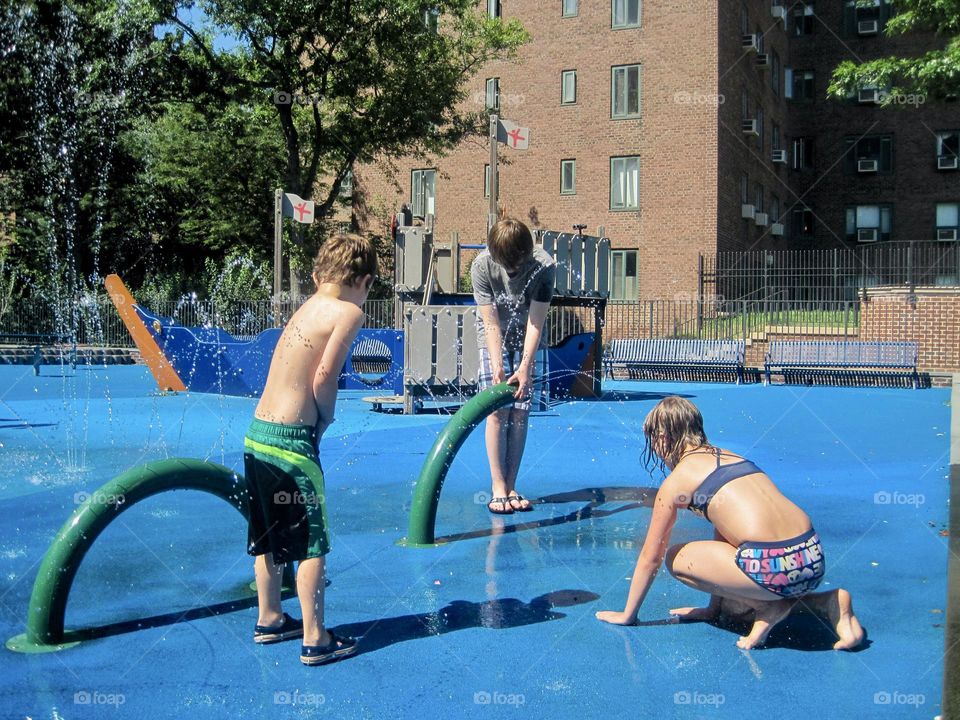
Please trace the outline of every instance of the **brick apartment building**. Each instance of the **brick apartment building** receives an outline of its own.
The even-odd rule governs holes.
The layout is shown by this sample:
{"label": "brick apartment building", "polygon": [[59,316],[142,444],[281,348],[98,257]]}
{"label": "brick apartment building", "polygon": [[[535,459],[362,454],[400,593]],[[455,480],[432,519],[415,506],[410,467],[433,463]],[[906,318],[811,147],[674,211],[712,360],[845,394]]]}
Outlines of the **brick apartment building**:
{"label": "brick apartment building", "polygon": [[[950,239],[960,224],[960,170],[956,170],[960,123],[960,104],[906,97],[888,109],[878,106],[880,88],[843,102],[824,99],[832,70],[842,59],[868,59],[890,53],[917,54],[937,41],[932,37],[885,38],[882,34],[888,15],[886,0],[869,9],[852,0],[833,0],[772,6],[769,0],[651,3],[634,0],[488,0],[487,12],[518,18],[533,36],[516,61],[489,64],[474,80],[467,102],[481,108],[495,106],[501,117],[531,129],[530,149],[521,153],[500,146],[500,203],[536,228],[570,231],[576,222],[612,238],[613,300],[673,298],[697,293],[698,255],[731,250],[843,247],[873,241]],[[454,153],[431,162],[395,160],[399,188],[374,165],[355,168],[354,214],[363,227],[382,222],[404,202],[412,202],[416,214],[434,213],[438,241],[482,242],[486,225],[489,149],[482,138],[464,142]]]}

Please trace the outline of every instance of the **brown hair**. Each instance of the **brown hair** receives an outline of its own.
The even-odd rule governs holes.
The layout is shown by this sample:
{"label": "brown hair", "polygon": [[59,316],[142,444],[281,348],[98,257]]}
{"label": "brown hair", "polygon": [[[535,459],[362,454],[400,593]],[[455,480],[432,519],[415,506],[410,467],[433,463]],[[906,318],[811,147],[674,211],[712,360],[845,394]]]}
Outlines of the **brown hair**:
{"label": "brown hair", "polygon": [[[663,399],[650,411],[643,423],[643,430],[646,440],[646,445],[643,455],[644,466],[649,470],[666,467],[671,468],[676,467],[687,445],[711,448],[704,431],[702,415],[694,404],[687,399],[676,396],[671,396]],[[664,452],[662,456],[655,451],[655,443],[662,435]]]}
{"label": "brown hair", "polygon": [[356,234],[333,234],[322,245],[315,259],[312,273],[314,281],[318,286],[323,283],[334,283],[342,285],[352,285],[367,275],[376,276],[377,270],[377,257],[375,247],[370,239]]}
{"label": "brown hair", "polygon": [[504,217],[495,223],[488,235],[487,244],[492,260],[510,270],[519,268],[523,263],[533,255],[533,242],[531,234],[528,228],[523,222],[511,217]]}

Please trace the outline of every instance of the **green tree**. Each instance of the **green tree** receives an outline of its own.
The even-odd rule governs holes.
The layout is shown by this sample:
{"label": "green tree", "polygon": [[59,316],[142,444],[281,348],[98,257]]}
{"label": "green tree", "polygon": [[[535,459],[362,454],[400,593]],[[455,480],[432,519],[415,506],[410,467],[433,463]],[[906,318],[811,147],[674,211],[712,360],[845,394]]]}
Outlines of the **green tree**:
{"label": "green tree", "polygon": [[943,38],[942,47],[933,48],[916,57],[904,57],[890,56],[862,62],[844,61],[834,71],[828,94],[840,99],[865,86],[885,89],[884,102],[888,104],[899,96],[912,95],[941,99],[960,95],[960,0],[897,0],[893,7],[897,13],[886,23],[885,34],[891,36],[914,32],[936,33],[936,37]]}
{"label": "green tree", "polygon": [[[167,77],[181,88],[190,88],[213,103],[228,102],[271,107],[284,144],[283,189],[291,193],[317,198],[316,216],[323,221],[338,200],[340,185],[356,161],[371,162],[376,158],[439,153],[453,147],[469,133],[484,131],[484,116],[464,110],[465,81],[489,60],[511,57],[528,36],[518,22],[487,18],[472,0],[442,0],[430,3],[414,0],[283,0],[265,3],[260,0],[201,0],[199,6],[208,22],[200,26],[186,18],[192,0],[169,0],[157,9],[175,31],[167,40],[170,50]],[[236,38],[235,48],[217,47],[216,38]],[[306,263],[304,253],[297,262]]]}

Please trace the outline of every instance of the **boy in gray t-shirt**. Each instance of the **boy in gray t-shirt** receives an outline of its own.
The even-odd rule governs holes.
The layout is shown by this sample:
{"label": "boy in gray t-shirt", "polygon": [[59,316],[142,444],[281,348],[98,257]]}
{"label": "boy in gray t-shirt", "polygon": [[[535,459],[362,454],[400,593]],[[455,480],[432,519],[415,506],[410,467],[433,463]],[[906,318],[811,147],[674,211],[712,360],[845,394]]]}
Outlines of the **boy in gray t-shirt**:
{"label": "boy in gray t-shirt", "polygon": [[480,390],[504,381],[517,383],[516,402],[510,407],[496,411],[488,417],[485,430],[487,453],[491,471],[492,496],[487,508],[493,513],[504,514],[532,510],[531,502],[516,492],[515,485],[526,439],[534,376],[535,355],[541,344],[542,331],[553,292],[556,272],[554,261],[542,248],[535,248],[529,229],[521,222],[512,218],[502,218],[489,232],[486,251],[480,253],[471,265],[471,274],[478,311],[478,343],[480,350],[480,373],[478,383]]}

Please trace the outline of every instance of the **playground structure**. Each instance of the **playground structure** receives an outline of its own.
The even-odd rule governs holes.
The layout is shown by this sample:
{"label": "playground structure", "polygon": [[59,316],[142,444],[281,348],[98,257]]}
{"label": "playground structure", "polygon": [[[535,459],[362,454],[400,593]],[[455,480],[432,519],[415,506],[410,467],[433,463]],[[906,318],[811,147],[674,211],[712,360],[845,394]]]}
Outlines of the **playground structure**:
{"label": "playground structure", "polygon": [[[369,398],[376,409],[386,404],[402,404],[405,414],[413,413],[428,399],[463,401],[475,393],[479,368],[475,308],[472,294],[459,292],[462,252],[482,250],[485,245],[464,245],[454,236],[449,243],[435,243],[430,222],[425,226],[399,226],[395,244],[395,329],[362,328],[350,350],[340,375],[339,387],[391,394]],[[251,340],[239,340],[219,327],[189,327],[153,313],[137,303],[118,276],[112,274],[104,282],[117,310],[162,391],[187,391],[251,397],[261,395],[273,353],[282,331],[280,327],[268,328]],[[548,231],[537,233],[537,239],[557,263],[556,287],[545,336],[555,341],[537,353],[537,376],[546,380],[538,399],[598,396],[601,391],[602,326],[609,285],[610,241],[606,238]],[[553,319],[570,311],[573,327],[550,326]],[[592,313],[592,332],[583,330]]]}
{"label": "playground structure", "polygon": [[[392,400],[402,402],[405,414],[415,412],[425,397],[465,397],[475,393],[479,368],[476,328],[476,313],[472,294],[459,292],[460,277],[465,270],[462,263],[462,252],[483,250],[486,245],[462,244],[455,232],[448,243],[435,242],[430,216],[424,226],[403,226],[403,215],[398,215],[394,257],[396,306],[395,324],[403,327],[404,342],[402,394]],[[557,277],[552,307],[556,309],[572,308],[592,311],[593,332],[570,333],[549,348],[542,349],[537,358],[537,375],[548,379],[545,397],[598,396],[601,392],[602,325],[609,288],[610,242],[608,238],[549,231],[537,232],[537,241],[557,262]],[[376,398],[380,403],[390,398]]]}

